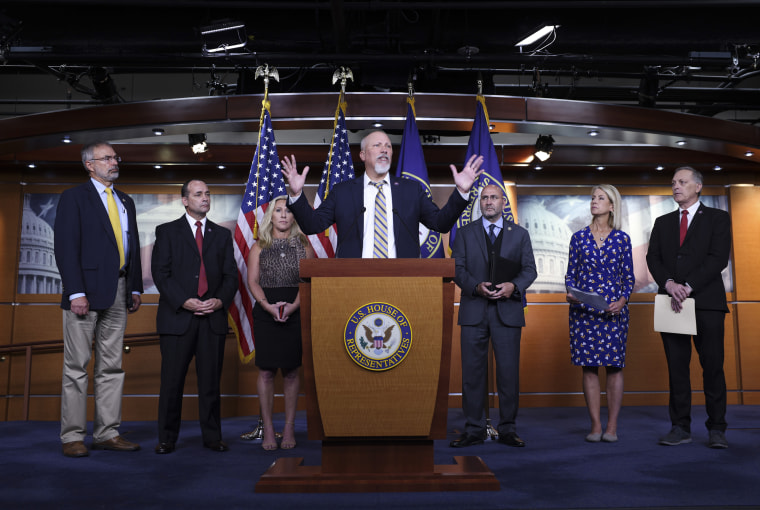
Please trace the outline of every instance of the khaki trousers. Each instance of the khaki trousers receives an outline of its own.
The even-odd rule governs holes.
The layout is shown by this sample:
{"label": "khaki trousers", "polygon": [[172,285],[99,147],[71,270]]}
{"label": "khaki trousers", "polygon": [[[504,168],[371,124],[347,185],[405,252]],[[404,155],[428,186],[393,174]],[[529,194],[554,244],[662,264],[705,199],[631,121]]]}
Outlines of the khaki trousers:
{"label": "khaki trousers", "polygon": [[85,316],[79,316],[69,310],[63,310],[64,352],[61,404],[61,443],[84,440],[86,435],[87,411],[88,364],[92,353],[93,339],[95,344],[93,441],[98,442],[105,441],[117,436],[121,418],[121,406],[124,375],[122,368],[122,348],[128,313],[126,305],[126,278],[120,277],[115,302],[107,310],[91,311]]}

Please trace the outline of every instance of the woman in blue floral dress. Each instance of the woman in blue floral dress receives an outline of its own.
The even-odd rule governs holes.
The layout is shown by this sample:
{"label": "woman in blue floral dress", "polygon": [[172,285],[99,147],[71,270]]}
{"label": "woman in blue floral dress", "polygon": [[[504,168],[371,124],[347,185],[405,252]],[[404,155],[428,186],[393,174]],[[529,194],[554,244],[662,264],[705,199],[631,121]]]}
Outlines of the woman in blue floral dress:
{"label": "woman in blue floral dress", "polygon": [[[622,230],[621,198],[617,189],[610,185],[602,184],[592,187],[590,209],[593,218],[590,225],[573,234],[570,243],[566,285],[587,292],[596,292],[605,299],[607,306],[602,310],[583,303],[568,289],[567,300],[570,304],[569,321],[571,356],[573,364],[583,368],[583,390],[591,422],[591,432],[585,437],[588,442],[617,442],[617,421],[622,402],[625,359],[629,314],[627,304],[634,285],[631,238]],[[601,399],[599,367],[605,367],[608,414],[608,423],[603,435],[600,413]]]}

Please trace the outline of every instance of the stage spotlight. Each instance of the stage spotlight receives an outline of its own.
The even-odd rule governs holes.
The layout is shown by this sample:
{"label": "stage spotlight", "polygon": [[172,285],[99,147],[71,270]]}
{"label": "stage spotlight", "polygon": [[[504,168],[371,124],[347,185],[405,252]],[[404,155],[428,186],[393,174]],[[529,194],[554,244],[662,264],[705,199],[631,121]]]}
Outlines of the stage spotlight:
{"label": "stage spotlight", "polygon": [[534,157],[538,159],[543,162],[549,159],[553,151],[554,145],[554,138],[550,135],[539,135],[535,144]]}
{"label": "stage spotlight", "polygon": [[555,32],[560,25],[543,25],[531,34],[515,44],[515,46],[519,47],[521,53],[524,46],[528,46],[551,34]]}
{"label": "stage spotlight", "polygon": [[245,25],[241,22],[228,21],[200,28],[200,31],[203,42],[203,46],[202,50],[204,54],[211,54],[219,52],[228,52],[229,50],[243,48],[246,44],[247,38]]}
{"label": "stage spotlight", "polygon": [[194,154],[204,153],[208,150],[207,139],[206,134],[202,133],[188,135],[189,143],[191,147]]}

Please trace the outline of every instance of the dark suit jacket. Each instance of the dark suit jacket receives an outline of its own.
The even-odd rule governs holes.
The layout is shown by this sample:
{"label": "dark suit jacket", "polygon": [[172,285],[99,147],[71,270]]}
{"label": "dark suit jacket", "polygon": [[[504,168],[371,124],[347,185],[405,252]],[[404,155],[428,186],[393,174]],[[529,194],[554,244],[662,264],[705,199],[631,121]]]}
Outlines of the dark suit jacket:
{"label": "dark suit jacket", "polygon": [[[476,294],[475,289],[479,283],[490,280],[487,244],[481,219],[477,219],[458,230],[454,241],[452,256],[455,260],[455,282],[461,287],[461,295],[458,321],[458,325],[475,325],[480,323],[487,313],[486,308],[489,300]],[[536,267],[530,238],[527,230],[505,219],[501,247],[499,256],[521,264],[521,268],[516,277],[511,281],[522,296],[537,277]],[[500,319],[505,325],[513,327],[525,327],[525,320],[522,302],[514,299],[497,300],[497,306]]]}
{"label": "dark suit jacket", "polygon": [[[428,198],[422,186],[415,181],[390,176],[390,182],[394,211],[388,211],[394,215],[393,219],[397,258],[420,258],[419,229],[417,224],[422,223],[432,230],[444,233],[449,231],[467,205],[467,201],[455,189],[444,208],[440,209]],[[338,240],[337,258],[361,258],[364,225],[362,209],[364,205],[363,190],[363,176],[337,184],[317,209],[312,209],[304,195],[288,206],[293,212],[297,222],[304,233],[313,234],[323,231],[333,224],[337,224]]]}
{"label": "dark suit jacket", "polygon": [[[158,334],[180,335],[186,332],[194,314],[181,306],[188,299],[197,297],[198,283],[200,268],[200,256],[192,230],[184,214],[177,220],[160,225],[156,229],[156,239],[152,253],[152,275],[160,295],[156,321]],[[203,243],[203,257],[208,283],[208,291],[204,299],[215,297],[223,301],[223,307],[209,316],[212,330],[218,334],[225,334],[227,330],[227,311],[237,290],[238,280],[237,267],[234,260],[231,233],[227,229],[207,220]]]}
{"label": "dark suit jacket", "polygon": [[[54,232],[55,255],[63,286],[61,308],[70,310],[70,294],[85,293],[91,310],[105,310],[114,304],[118,284],[119,258],[115,235],[106,210],[92,181],[88,180],[85,184],[63,191],[58,204]],[[127,274],[127,307],[132,306],[132,292],[143,292],[139,240],[134,202],[128,195],[113,188],[128,213],[128,251],[125,255]]]}
{"label": "dark suit jacket", "polygon": [[728,311],[721,272],[728,264],[731,243],[730,218],[726,211],[700,205],[687,232],[683,245],[679,246],[679,210],[663,215],[656,219],[650,238],[646,259],[649,270],[659,287],[659,294],[667,294],[665,287],[667,280],[671,279],[680,284],[689,284],[693,290],[691,295],[695,300],[695,309]]}

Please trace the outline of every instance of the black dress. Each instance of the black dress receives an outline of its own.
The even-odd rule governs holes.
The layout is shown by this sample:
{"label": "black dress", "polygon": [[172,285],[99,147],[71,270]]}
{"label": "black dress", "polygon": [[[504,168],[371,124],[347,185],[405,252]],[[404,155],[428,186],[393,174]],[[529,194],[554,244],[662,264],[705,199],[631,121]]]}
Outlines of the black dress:
{"label": "black dress", "polygon": [[[255,365],[266,370],[284,369],[289,370],[300,367],[302,356],[300,310],[295,311],[286,322],[278,322],[256,302],[252,312],[255,349]],[[269,303],[275,303],[279,301],[294,302],[299,290],[299,261],[306,257],[306,250],[297,237],[288,239],[274,239],[271,246],[261,251],[259,262],[260,266],[259,282]]]}

